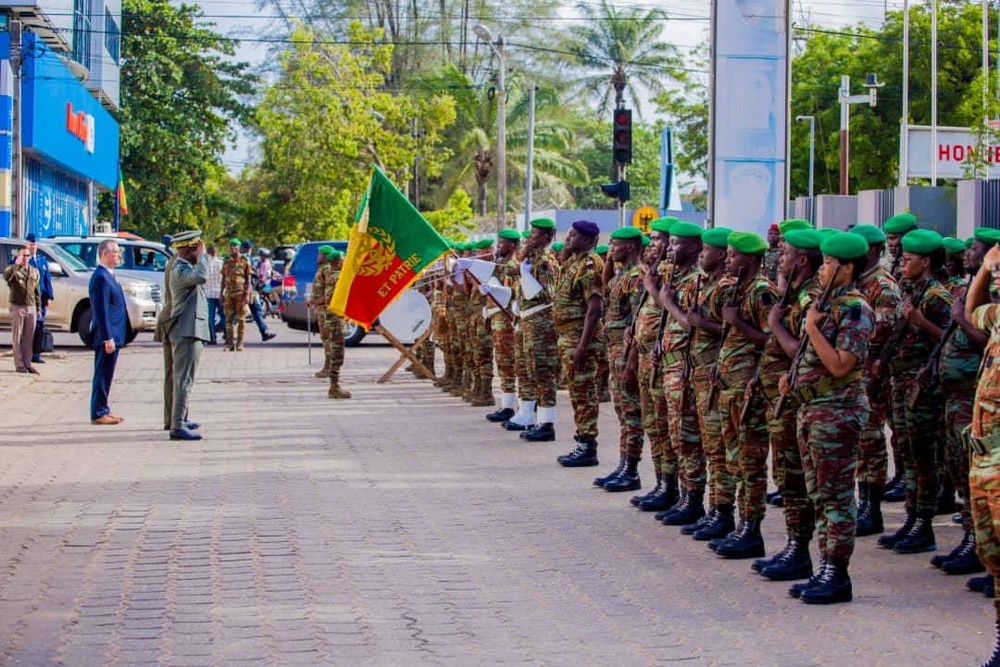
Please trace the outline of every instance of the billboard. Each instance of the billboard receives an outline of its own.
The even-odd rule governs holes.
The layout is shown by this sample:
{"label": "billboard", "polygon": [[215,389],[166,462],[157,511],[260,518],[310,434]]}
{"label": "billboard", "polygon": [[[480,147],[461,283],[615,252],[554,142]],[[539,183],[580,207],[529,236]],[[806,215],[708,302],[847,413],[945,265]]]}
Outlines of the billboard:
{"label": "billboard", "polygon": [[[930,178],[932,174],[932,155],[937,159],[937,178],[963,179],[975,177],[984,177],[982,173],[974,174],[972,163],[980,149],[978,136],[968,128],[952,127],[937,127],[937,144],[932,154],[931,147],[931,128],[927,126],[918,126],[910,125],[907,129],[908,145],[907,158],[908,165],[907,176],[914,178]],[[986,178],[1000,178],[1000,143],[989,141],[985,147],[985,160],[989,166]]]}
{"label": "billboard", "polygon": [[764,234],[771,223],[784,219],[787,195],[786,151],[788,131],[789,0],[714,0],[712,15],[712,72],[710,146],[710,214],[713,225]]}

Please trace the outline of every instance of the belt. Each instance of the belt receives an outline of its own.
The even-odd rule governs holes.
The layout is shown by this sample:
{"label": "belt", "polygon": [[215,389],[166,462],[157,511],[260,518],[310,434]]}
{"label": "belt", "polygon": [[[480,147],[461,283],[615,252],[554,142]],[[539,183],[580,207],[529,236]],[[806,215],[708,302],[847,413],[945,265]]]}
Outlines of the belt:
{"label": "belt", "polygon": [[995,447],[1000,447],[1000,431],[995,431],[989,435],[984,437],[976,437],[971,435],[971,424],[962,430],[962,436],[966,441],[972,453],[981,456],[985,456],[991,453]]}
{"label": "belt", "polygon": [[843,377],[837,378],[832,376],[828,376],[810,385],[795,388],[792,393],[803,404],[810,402],[837,389],[860,379],[862,376],[861,370],[855,369]]}
{"label": "belt", "polygon": [[552,307],[552,303],[545,303],[547,304],[542,304],[531,307],[524,311],[519,313],[519,319],[523,320],[532,316],[538,313],[546,310]]}
{"label": "belt", "polygon": [[725,376],[720,375],[718,381],[721,389],[728,389],[733,387],[742,386],[755,374],[755,368],[748,368],[734,373],[728,374]]}
{"label": "belt", "polygon": [[919,359],[912,360],[898,360],[889,363],[889,370],[891,375],[897,375],[917,367],[924,363],[924,362]]}
{"label": "belt", "polygon": [[718,355],[719,348],[713,348],[703,351],[698,354],[692,355],[691,360],[693,366],[697,367],[714,362]]}

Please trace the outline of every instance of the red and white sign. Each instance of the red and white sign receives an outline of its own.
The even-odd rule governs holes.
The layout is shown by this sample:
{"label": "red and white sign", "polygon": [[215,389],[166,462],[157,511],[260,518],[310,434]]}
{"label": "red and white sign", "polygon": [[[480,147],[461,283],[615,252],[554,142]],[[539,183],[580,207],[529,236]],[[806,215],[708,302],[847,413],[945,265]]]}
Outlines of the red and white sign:
{"label": "red and white sign", "polygon": [[981,173],[975,174],[976,156],[982,152],[983,160],[988,164],[988,178],[1000,178],[1000,143],[992,142],[988,136],[985,145],[981,147],[979,137],[968,128],[950,127],[938,127],[935,147],[932,154],[931,145],[931,128],[927,126],[908,126],[908,176],[918,178],[930,178],[932,155],[937,162],[937,178],[962,179],[985,176]]}
{"label": "red and white sign", "polygon": [[66,128],[69,133],[84,143],[87,152],[93,154],[95,147],[95,121],[94,116],[81,112],[75,112],[70,101],[66,106]]}

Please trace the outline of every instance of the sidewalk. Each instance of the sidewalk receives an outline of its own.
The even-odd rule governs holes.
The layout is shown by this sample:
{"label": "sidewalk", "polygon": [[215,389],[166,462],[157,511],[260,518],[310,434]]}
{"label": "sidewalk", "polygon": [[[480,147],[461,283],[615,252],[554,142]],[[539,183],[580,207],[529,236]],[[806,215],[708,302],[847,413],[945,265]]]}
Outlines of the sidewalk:
{"label": "sidewalk", "polygon": [[[827,608],[808,607],[786,596],[787,584],[769,582],[749,572],[749,563],[718,560],[708,549],[627,506],[628,495],[593,489],[591,479],[617,461],[617,433],[611,404],[601,404],[601,468],[566,470],[554,458],[572,449],[569,401],[560,391],[558,443],[528,444],[482,419],[488,409],[472,408],[402,371],[386,386],[373,383],[397,357],[394,349],[369,342],[347,352],[344,380],[354,399],[330,402],[324,382],[311,377],[321,364],[321,350],[313,348],[313,367],[307,366],[304,334],[277,327],[279,338],[263,346],[254,337],[244,354],[205,348],[190,410],[206,438],[198,443],[170,442],[162,429],[161,350],[145,337],[122,352],[112,395],[112,409],[127,420],[117,427],[90,426],[87,413],[92,356],[78,347],[46,362],[40,379],[13,373],[8,358],[0,357],[3,434],[0,438],[0,665],[496,665],[771,665],[785,667],[848,665],[974,665],[993,650],[991,601],[963,590],[966,577],[947,577],[928,565],[931,554],[899,556],[875,548],[874,538],[861,538],[852,572],[856,602]],[[784,544],[780,510],[771,509],[764,525],[769,553]],[[938,516],[938,545],[949,550],[960,538],[960,528]],[[899,525],[901,507],[888,505],[887,524]],[[648,456],[642,463],[645,484],[652,482]]]}

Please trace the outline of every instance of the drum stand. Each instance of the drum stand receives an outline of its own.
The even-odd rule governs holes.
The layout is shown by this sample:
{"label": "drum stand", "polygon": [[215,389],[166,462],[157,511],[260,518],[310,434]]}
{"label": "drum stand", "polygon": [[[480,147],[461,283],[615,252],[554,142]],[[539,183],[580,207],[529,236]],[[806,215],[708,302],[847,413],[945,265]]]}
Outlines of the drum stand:
{"label": "drum stand", "polygon": [[384,327],[376,323],[374,329],[381,335],[395,348],[400,352],[401,356],[376,382],[380,384],[385,384],[408,359],[420,373],[428,379],[435,381],[440,379],[424,364],[420,360],[412,351],[420,346],[431,334],[430,327],[413,342],[412,346],[408,347],[401,342]]}

